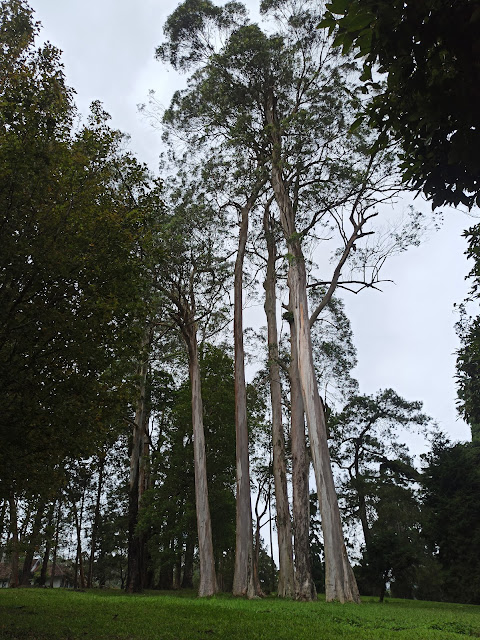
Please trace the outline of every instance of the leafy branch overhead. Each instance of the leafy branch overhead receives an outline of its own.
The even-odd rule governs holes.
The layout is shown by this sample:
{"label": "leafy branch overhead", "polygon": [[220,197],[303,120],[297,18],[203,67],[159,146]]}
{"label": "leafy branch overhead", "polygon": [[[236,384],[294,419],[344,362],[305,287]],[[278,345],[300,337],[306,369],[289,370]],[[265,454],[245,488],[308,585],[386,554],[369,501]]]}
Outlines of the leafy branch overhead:
{"label": "leafy branch overhead", "polygon": [[[391,138],[402,145],[402,169],[405,182],[424,193],[431,201],[434,208],[444,204],[463,205],[469,208],[480,205],[480,160],[478,152],[480,141],[480,127],[478,107],[480,103],[480,47],[478,35],[480,27],[480,8],[477,1],[461,0],[446,3],[440,0],[397,2],[388,0],[334,0],[327,4],[327,11],[319,25],[335,35],[335,44],[343,48],[344,54],[353,49],[364,62],[362,78],[366,92],[372,92],[362,117],[378,131],[385,144]],[[384,86],[377,83],[378,74],[386,74]]]}

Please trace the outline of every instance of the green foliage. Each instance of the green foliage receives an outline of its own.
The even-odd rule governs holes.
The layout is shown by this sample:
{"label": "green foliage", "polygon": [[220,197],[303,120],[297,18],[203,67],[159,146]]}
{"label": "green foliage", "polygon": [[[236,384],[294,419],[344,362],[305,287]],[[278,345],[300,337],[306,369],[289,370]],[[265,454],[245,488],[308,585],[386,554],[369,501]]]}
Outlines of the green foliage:
{"label": "green foliage", "polygon": [[65,84],[59,51],[49,44],[35,50],[34,39],[39,30],[26,3],[13,0],[1,3],[0,16],[0,228],[0,377],[3,392],[0,402],[0,464],[3,471],[0,492],[10,491],[14,480],[20,492],[27,469],[30,484],[49,479],[67,456],[89,456],[103,440],[111,425],[117,425],[128,408],[131,359],[138,346],[137,323],[142,314],[144,293],[140,252],[147,216],[150,180],[145,168],[123,149],[126,137],[108,126],[108,116],[96,102],[86,125],[72,129],[76,114],[71,91]]}
{"label": "green foliage", "polygon": [[226,228],[224,215],[213,198],[204,190],[199,173],[200,167],[190,164],[183,168],[177,167],[177,174],[166,183],[163,210],[158,218],[158,230],[154,238],[152,251],[155,273],[153,285],[163,299],[162,313],[165,319],[169,318],[182,334],[195,321],[199,331],[199,340],[208,340],[224,322],[228,307],[226,303],[226,291],[231,273],[231,266],[226,256],[227,251],[225,246]]}
{"label": "green foliage", "polygon": [[409,480],[418,480],[418,472],[412,467],[410,454],[407,446],[402,441],[401,429],[425,433],[430,421],[426,415],[421,413],[422,403],[406,401],[391,389],[380,391],[374,396],[359,395],[351,397],[340,413],[332,415],[330,421],[330,447],[332,460],[343,472],[343,488],[346,492],[345,497],[352,491],[349,498],[355,503],[358,490],[361,486],[363,495],[370,495],[374,498],[376,484],[383,472],[389,470],[394,473],[399,473]]}
{"label": "green foliage", "polygon": [[378,479],[375,489],[375,519],[371,525],[369,538],[358,573],[360,589],[362,593],[383,597],[387,581],[391,582],[390,587],[391,592],[395,597],[412,598],[416,596],[417,571],[427,557],[421,531],[422,516],[416,492],[402,474],[383,471]]}
{"label": "green foliage", "polygon": [[458,335],[461,341],[461,347],[458,351],[456,364],[458,389],[458,408],[461,415],[470,426],[473,440],[478,440],[480,435],[480,319],[478,315],[473,318],[466,315],[471,303],[476,304],[480,293],[480,226],[476,225],[464,233],[468,241],[468,246],[466,254],[473,262],[473,267],[468,275],[471,282],[471,289],[470,294],[464,304],[460,305],[460,317],[456,327]]}
{"label": "green foliage", "polygon": [[384,595],[386,583],[391,581],[401,597],[413,597],[416,580],[416,568],[422,564],[425,552],[420,533],[422,519],[415,484],[420,478],[419,472],[414,468],[408,448],[403,442],[401,430],[425,432],[429,424],[429,418],[421,413],[421,402],[407,402],[392,390],[379,391],[375,396],[353,396],[339,414],[330,416],[331,459],[339,470],[339,491],[347,519],[361,522],[365,544],[363,558],[357,573],[361,591],[368,594]]}
{"label": "green foliage", "polygon": [[[343,301],[334,295],[327,306],[314,324],[311,331],[315,365],[321,396],[325,398],[328,405],[334,406],[339,402],[354,395],[358,390],[358,382],[352,377],[352,372],[357,363],[357,356],[356,349],[353,343],[353,336],[349,319],[345,313]],[[325,293],[325,288],[314,289],[310,294],[310,300],[313,309],[321,301]]]}
{"label": "green foliage", "polygon": [[[188,541],[194,542],[197,536],[195,512],[194,472],[190,383],[187,379],[177,387],[171,376],[157,372],[152,398],[157,418],[162,414],[158,446],[152,461],[152,488],[146,493],[140,518],[140,526],[150,537],[149,543],[151,567],[156,576],[155,586],[162,575],[170,576],[162,588],[172,587],[173,568],[178,559],[184,552]],[[202,395],[203,401],[209,495],[212,523],[214,551],[219,572],[227,570],[222,560],[235,546],[235,505],[234,496],[235,474],[235,429],[233,367],[232,360],[223,349],[210,345],[205,345],[201,357]]]}
{"label": "green foliage", "polygon": [[454,601],[480,603],[480,569],[477,551],[480,541],[480,446],[478,442],[452,445],[440,437],[433,442],[432,451],[426,458],[427,466],[423,475],[424,497],[424,507],[426,511],[426,536],[441,565],[443,581],[442,590],[444,599]]}
{"label": "green foliage", "polygon": [[448,204],[480,205],[480,163],[477,151],[480,140],[477,106],[480,100],[480,71],[478,41],[480,12],[477,0],[461,0],[450,3],[439,0],[409,3],[386,0],[334,0],[326,5],[328,10],[320,25],[336,33],[335,43],[348,52],[353,47],[364,60],[363,79],[367,87],[377,90],[378,84],[372,82],[372,71],[376,68],[387,75],[386,86],[370,100],[366,112],[369,123],[387,140],[386,135],[401,143],[403,151],[402,169],[405,180],[432,200],[433,207]]}
{"label": "green foliage", "polygon": [[472,440],[478,441],[480,437],[480,318],[468,319],[464,315],[457,325],[457,329],[462,341],[462,345],[457,354],[456,366],[457,370],[458,396],[459,400],[458,405],[459,412],[471,428]]}
{"label": "green foliage", "polygon": [[168,61],[171,65],[182,70],[187,69],[212,53],[213,44],[210,40],[212,31],[216,28],[221,32],[229,29],[244,18],[246,13],[244,7],[241,3],[233,1],[228,2],[222,7],[215,6],[210,0],[184,0],[168,18],[164,27],[164,32],[169,41],[165,44],[160,46],[156,49],[156,57],[164,61]]}

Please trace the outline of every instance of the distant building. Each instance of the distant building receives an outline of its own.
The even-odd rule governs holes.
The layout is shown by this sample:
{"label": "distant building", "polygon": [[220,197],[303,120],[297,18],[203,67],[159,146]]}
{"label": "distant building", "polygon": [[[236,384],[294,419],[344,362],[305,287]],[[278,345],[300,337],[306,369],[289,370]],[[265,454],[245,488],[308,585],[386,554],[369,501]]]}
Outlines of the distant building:
{"label": "distant building", "polygon": [[[69,588],[73,587],[73,578],[71,569],[63,563],[56,563],[54,573],[53,588]],[[0,562],[0,588],[6,588],[10,587],[12,574],[12,566],[10,562]],[[38,585],[38,580],[40,575],[42,560],[36,559],[32,565],[30,585]],[[46,587],[50,586],[52,563],[49,562],[47,568]]]}

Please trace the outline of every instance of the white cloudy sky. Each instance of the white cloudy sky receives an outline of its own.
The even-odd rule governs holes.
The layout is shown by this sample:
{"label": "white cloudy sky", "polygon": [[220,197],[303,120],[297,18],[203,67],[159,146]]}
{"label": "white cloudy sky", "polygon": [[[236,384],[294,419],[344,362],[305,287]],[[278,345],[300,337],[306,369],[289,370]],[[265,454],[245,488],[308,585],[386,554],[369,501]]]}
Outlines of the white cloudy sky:
{"label": "white cloudy sky", "polygon": [[[423,400],[425,409],[453,439],[469,440],[469,429],[456,415],[454,375],[455,351],[457,344],[454,328],[455,317],[453,304],[462,300],[468,288],[464,278],[469,268],[464,253],[466,244],[460,233],[474,222],[461,212],[446,209],[444,226],[421,246],[392,259],[385,268],[384,277],[394,280],[394,284],[385,284],[383,293],[365,291],[358,295],[345,297],[359,355],[357,374],[363,393],[372,393],[381,388],[391,387],[409,400]],[[31,4],[43,26],[42,36],[62,49],[68,83],[77,91],[77,106],[85,113],[91,101],[99,98],[112,116],[113,125],[131,134],[133,151],[154,168],[161,146],[160,135],[138,114],[137,105],[147,100],[149,90],[154,89],[163,106],[167,106],[173,92],[183,81],[154,60],[154,47],[161,42],[163,22],[177,5],[177,0],[31,0]],[[428,212],[430,206],[415,201]],[[246,3],[255,6],[254,0]]]}

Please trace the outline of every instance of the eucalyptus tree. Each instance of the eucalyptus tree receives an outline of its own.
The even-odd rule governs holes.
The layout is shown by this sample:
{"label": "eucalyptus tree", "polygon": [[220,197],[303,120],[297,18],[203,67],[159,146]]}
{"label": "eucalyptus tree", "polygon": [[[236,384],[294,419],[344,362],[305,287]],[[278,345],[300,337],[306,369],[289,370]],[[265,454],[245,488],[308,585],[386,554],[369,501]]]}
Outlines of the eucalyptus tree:
{"label": "eucalyptus tree", "polygon": [[[151,486],[145,497],[140,526],[150,535],[148,544],[150,561],[149,574],[160,568],[160,577],[157,584],[164,588],[193,587],[194,552],[196,538],[193,439],[192,426],[191,387],[186,366],[179,366],[174,378],[164,370],[156,370],[152,400],[157,426],[153,444]],[[219,589],[231,588],[235,534],[235,503],[234,496],[235,474],[235,446],[233,362],[225,348],[204,343],[199,350],[209,494],[211,510],[213,546]]]}
{"label": "eucalyptus tree", "polygon": [[277,294],[276,290],[277,280],[276,272],[277,254],[277,240],[275,236],[276,225],[270,209],[271,203],[267,202],[265,206],[263,224],[267,250],[267,260],[264,284],[265,294],[265,300],[264,307],[267,320],[268,366],[272,418],[273,470],[275,489],[279,558],[278,595],[282,597],[294,597],[296,593],[294,570],[294,563],[292,541],[292,530],[288,496],[284,430],[282,422],[282,393],[279,354],[277,311]]}
{"label": "eucalyptus tree", "polygon": [[220,324],[226,310],[226,284],[230,274],[229,264],[223,246],[221,215],[214,203],[198,187],[193,168],[190,177],[180,171],[177,178],[173,178],[165,197],[168,211],[163,216],[161,233],[156,236],[158,268],[155,286],[165,299],[164,321],[168,321],[178,329],[186,348],[191,388],[193,436],[195,471],[195,497],[199,546],[200,574],[199,596],[213,595],[217,590],[207,478],[206,455],[198,339],[198,328],[202,326],[202,335],[204,340],[218,332]]}
{"label": "eucalyptus tree", "polygon": [[[266,418],[271,425],[271,444],[269,448],[272,458],[271,463],[275,496],[275,516],[278,543],[279,565],[277,596],[282,597],[294,597],[296,592],[295,583],[291,516],[288,495],[287,468],[284,419],[287,400],[282,372],[286,365],[284,356],[280,349],[279,338],[278,297],[284,284],[285,276],[282,236],[281,229],[278,224],[273,196],[269,194],[261,199],[258,209],[263,208],[263,216],[253,220],[253,231],[249,249],[250,259],[255,270],[263,272],[264,308],[267,325],[266,330],[266,349],[260,349],[260,353],[265,355],[263,366],[256,379],[268,385],[265,397],[269,396],[269,407]],[[269,489],[269,484],[263,478],[261,484]],[[259,491],[255,511],[258,512]]]}
{"label": "eucalyptus tree", "polygon": [[[176,93],[165,117],[166,126],[176,127],[186,137],[214,147],[221,153],[222,146],[243,156],[248,153],[269,175],[269,189],[275,200],[287,248],[292,317],[294,322],[301,388],[310,437],[325,539],[327,600],[358,600],[358,593],[346,553],[329,459],[324,416],[316,383],[310,334],[311,326],[330,299],[336,287],[345,281],[342,276],[352,252],[365,237],[373,233],[370,222],[378,213],[376,205],[391,198],[399,184],[394,157],[389,150],[379,150],[365,129],[350,130],[360,99],[355,89],[355,65],[339,59],[326,34],[316,29],[320,15],[317,2],[262,2],[261,11],[277,19],[277,31],[272,33],[272,23],[268,21],[264,32],[258,25],[249,23],[242,5],[230,3],[221,8],[210,3],[187,0],[170,16],[165,27],[166,43],[158,49],[158,55],[180,69],[196,68],[185,91]],[[335,265],[323,298],[309,318],[307,294],[307,272],[304,251],[310,240],[333,236],[339,241],[334,246]],[[378,276],[374,268],[365,281],[372,286]]]}
{"label": "eucalyptus tree", "polygon": [[[228,221],[226,228],[238,226],[238,241],[234,270],[234,314],[233,321],[235,376],[236,454],[237,497],[235,573],[233,587],[234,594],[252,597],[261,593],[260,584],[252,568],[253,556],[253,540],[251,522],[250,476],[248,450],[247,400],[245,377],[245,360],[243,332],[243,311],[245,283],[244,269],[248,235],[249,219],[264,189],[266,182],[263,164],[264,160],[262,155],[232,153],[225,145],[219,148],[215,146],[202,156],[203,168],[201,174],[203,188],[209,192],[211,198],[216,200],[223,216],[223,220]],[[182,125],[177,129],[174,124],[175,120],[170,113],[165,116],[169,123],[168,132],[177,134]],[[188,138],[191,149],[202,145],[195,131],[192,138]]]}
{"label": "eucalyptus tree", "polygon": [[[305,434],[305,415],[299,375],[295,326],[293,314],[286,312],[283,317],[288,321],[290,330],[290,354],[288,372],[290,420],[290,441],[292,461],[293,515],[294,529],[296,592],[297,599],[310,600],[316,597],[315,584],[312,575],[312,566],[310,548],[310,489],[309,485],[310,465],[310,456],[307,448]],[[357,389],[357,381],[352,377],[351,372],[356,363],[356,351],[352,341],[352,334],[349,321],[345,314],[342,300],[333,295],[312,328],[312,348],[317,381],[323,396],[323,406],[327,407],[345,399],[353,391]],[[310,293],[309,299],[315,306],[322,298],[326,290],[314,288]]]}

